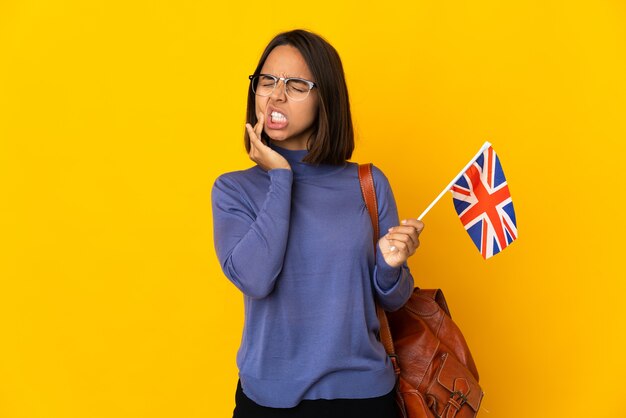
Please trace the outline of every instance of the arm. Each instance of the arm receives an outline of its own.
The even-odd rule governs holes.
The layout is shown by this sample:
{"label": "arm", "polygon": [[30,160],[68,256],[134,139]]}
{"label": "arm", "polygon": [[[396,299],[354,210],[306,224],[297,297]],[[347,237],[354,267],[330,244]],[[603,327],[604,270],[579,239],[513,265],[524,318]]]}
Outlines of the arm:
{"label": "arm", "polygon": [[384,253],[388,253],[390,244],[385,238],[389,228],[399,225],[399,219],[395,199],[388,180],[381,170],[374,166],[371,174],[373,174],[378,205],[380,234],[376,252],[376,265],[374,271],[374,287],[380,304],[386,311],[395,311],[405,304],[413,291],[414,280],[405,260],[398,266],[391,265],[385,260]]}
{"label": "arm", "polygon": [[270,178],[270,186],[261,209],[255,214],[245,201],[236,185],[222,175],[215,182],[211,193],[214,229],[214,243],[217,255],[224,273],[243,293],[253,298],[264,298],[273,291],[276,279],[282,268],[287,242],[289,228],[293,174],[290,169],[272,169],[267,172]]}

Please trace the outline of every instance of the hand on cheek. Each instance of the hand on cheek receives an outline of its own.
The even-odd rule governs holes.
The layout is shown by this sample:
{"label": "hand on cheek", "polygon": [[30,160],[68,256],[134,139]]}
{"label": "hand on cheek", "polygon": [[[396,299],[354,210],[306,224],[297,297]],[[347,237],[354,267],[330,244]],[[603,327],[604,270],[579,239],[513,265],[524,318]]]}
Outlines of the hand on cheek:
{"label": "hand on cheek", "polygon": [[263,169],[267,171],[278,168],[292,169],[286,159],[261,141],[265,117],[263,113],[259,112],[257,116],[258,120],[254,127],[254,128],[248,123],[246,123],[246,128],[250,141],[250,151],[249,155],[250,159],[259,165]]}

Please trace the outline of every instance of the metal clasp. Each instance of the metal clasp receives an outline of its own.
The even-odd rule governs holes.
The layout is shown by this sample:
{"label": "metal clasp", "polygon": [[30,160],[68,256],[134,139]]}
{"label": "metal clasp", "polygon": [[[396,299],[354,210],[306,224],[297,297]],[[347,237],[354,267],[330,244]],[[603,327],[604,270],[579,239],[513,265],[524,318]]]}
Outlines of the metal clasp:
{"label": "metal clasp", "polygon": [[[465,394],[463,392],[457,391],[455,391],[451,393],[450,398],[453,399],[461,406],[467,402],[467,398]],[[456,399],[454,399],[454,398],[456,394],[461,401],[460,402]]]}

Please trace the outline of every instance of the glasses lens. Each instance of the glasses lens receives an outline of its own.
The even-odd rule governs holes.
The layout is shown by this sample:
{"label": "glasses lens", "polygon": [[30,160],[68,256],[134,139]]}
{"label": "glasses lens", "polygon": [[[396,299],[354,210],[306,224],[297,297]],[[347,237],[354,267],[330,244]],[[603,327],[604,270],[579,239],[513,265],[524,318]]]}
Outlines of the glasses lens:
{"label": "glasses lens", "polygon": [[274,78],[267,76],[261,75],[259,76],[255,76],[252,81],[252,85],[253,91],[257,94],[261,96],[267,96],[271,94],[275,86],[276,82]]}
{"label": "glasses lens", "polygon": [[292,99],[297,100],[302,100],[306,98],[308,94],[310,89],[308,83],[304,82],[303,80],[292,79],[288,81],[286,88],[287,88],[287,93]]}

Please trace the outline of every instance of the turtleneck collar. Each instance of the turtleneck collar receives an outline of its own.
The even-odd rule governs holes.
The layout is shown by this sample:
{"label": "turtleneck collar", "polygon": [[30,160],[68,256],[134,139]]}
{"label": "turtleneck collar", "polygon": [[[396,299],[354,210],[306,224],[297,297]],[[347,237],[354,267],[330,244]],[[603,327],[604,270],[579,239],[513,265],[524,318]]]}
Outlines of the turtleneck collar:
{"label": "turtleneck collar", "polygon": [[305,177],[320,176],[328,175],[339,171],[346,167],[347,163],[340,165],[321,164],[317,165],[301,161],[310,152],[306,149],[298,150],[291,150],[278,146],[272,141],[270,141],[270,148],[274,150],[284,157],[288,161],[295,176],[299,178]]}

